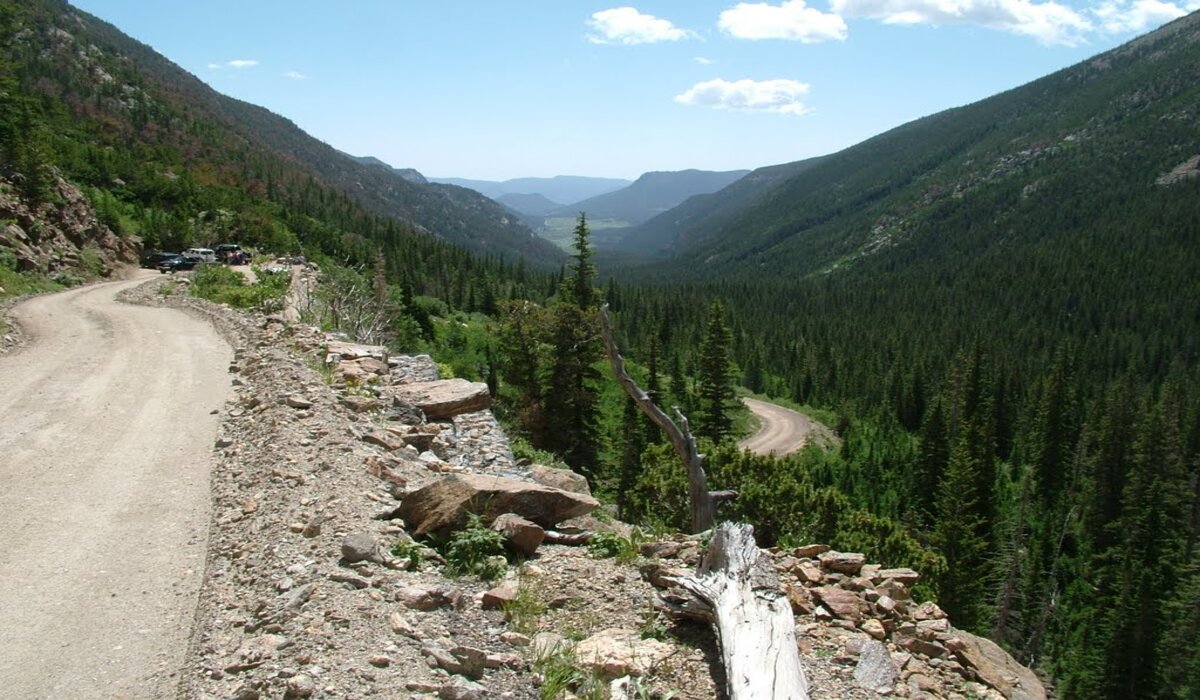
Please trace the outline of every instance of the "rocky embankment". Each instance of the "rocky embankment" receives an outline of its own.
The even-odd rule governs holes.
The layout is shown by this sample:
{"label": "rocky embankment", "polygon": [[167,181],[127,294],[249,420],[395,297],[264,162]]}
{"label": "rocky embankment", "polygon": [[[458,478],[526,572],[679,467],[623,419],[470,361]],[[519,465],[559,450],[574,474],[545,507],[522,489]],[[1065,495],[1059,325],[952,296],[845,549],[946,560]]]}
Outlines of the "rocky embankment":
{"label": "rocky embankment", "polygon": [[[208,566],[180,696],[186,698],[552,698],[559,682],[585,683],[620,697],[712,698],[721,696],[722,677],[714,636],[704,625],[670,620],[657,601],[682,595],[671,587],[674,577],[694,569],[703,554],[703,538],[680,535],[645,542],[622,558],[599,558],[577,542],[598,531],[631,534],[600,511],[577,518],[598,506],[577,474],[515,462],[503,432],[489,411],[485,386],[461,381],[440,382],[428,357],[389,357],[378,349],[337,343],[312,328],[230,311],[185,297],[180,281],[145,284],[136,294],[142,303],[183,305],[216,320],[236,349],[230,370],[237,395],[228,404],[216,444]],[[1044,698],[1038,679],[990,642],[954,629],[935,604],[916,604],[909,593],[919,573],[869,564],[862,556],[817,546],[771,552],[796,616],[799,648],[814,698],[918,697],[923,698]],[[525,555],[520,566],[506,565],[498,581],[448,576],[443,559],[431,550],[406,545],[417,532],[441,533],[461,526],[466,508],[481,513]]]}
{"label": "rocky embankment", "polygon": [[54,178],[51,184],[52,194],[46,203],[32,205],[18,194],[17,186],[0,176],[0,249],[13,256],[18,271],[53,275],[57,273],[80,273],[109,277],[120,264],[137,264],[142,241],[134,236],[120,237],[99,219],[90,201],[77,187],[61,178]]}

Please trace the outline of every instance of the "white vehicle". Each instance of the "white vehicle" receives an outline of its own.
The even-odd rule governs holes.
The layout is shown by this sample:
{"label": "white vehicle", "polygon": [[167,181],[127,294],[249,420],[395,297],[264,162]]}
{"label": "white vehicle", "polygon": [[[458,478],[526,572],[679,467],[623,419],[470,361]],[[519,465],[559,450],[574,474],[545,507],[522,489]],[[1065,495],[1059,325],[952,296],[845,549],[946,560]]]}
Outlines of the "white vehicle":
{"label": "white vehicle", "polygon": [[196,257],[201,259],[202,262],[208,263],[212,263],[216,262],[216,255],[213,249],[205,248],[190,248],[185,253],[185,255]]}

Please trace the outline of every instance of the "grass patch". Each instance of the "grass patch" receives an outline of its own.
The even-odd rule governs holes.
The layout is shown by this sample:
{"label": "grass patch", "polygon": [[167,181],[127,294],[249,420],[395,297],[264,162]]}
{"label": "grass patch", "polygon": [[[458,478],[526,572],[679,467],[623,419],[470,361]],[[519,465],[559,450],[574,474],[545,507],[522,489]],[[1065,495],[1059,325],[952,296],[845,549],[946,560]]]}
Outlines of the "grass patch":
{"label": "grass patch", "polygon": [[518,584],[517,598],[501,606],[507,621],[514,631],[527,635],[531,635],[537,632],[540,619],[547,609],[540,587],[527,583],[523,577]]}
{"label": "grass patch", "polygon": [[[568,252],[573,252],[573,232],[578,223],[578,219],[575,215],[570,217],[556,217],[546,218],[541,229],[537,231],[539,236],[551,242],[558,247]],[[589,217],[586,222],[593,236],[604,236],[603,231],[625,228],[631,226],[628,222],[616,219],[594,219]]]}

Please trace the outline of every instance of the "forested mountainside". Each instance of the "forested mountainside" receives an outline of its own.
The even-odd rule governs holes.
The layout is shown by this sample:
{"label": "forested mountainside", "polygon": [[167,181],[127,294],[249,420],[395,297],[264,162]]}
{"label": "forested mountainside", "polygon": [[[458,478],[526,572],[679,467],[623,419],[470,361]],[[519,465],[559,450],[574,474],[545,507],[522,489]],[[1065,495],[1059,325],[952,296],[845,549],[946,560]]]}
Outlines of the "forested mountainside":
{"label": "forested mountainside", "polygon": [[[428,186],[409,181],[392,170],[362,164],[304,133],[288,120],[257,106],[220,95],[157,53],[96,18],[55,0],[37,0],[27,3],[3,3],[4,58],[13,89],[26,96],[56,128],[43,128],[45,148],[79,170],[67,174],[94,178],[90,184],[111,189],[114,179],[129,182],[122,173],[104,172],[105,162],[135,154],[144,171],[157,167],[157,178],[175,183],[163,189],[185,189],[238,180],[264,189],[266,198],[296,197],[308,181],[349,197],[369,211],[478,252],[541,263],[556,263],[561,255],[489,199],[462,188]],[[96,147],[101,155],[85,152]]]}
{"label": "forested mountainside", "polygon": [[643,173],[634,183],[625,188],[593,197],[570,205],[559,210],[559,216],[572,216],[583,210],[591,219],[613,219],[635,224],[641,223],[680,204],[691,196],[715,192],[737,181],[749,172],[744,170],[716,172],[693,170]]}
{"label": "forested mountainside", "polygon": [[[1200,357],[1200,16],[1194,14],[1103,55],[1001,95],[913,122],[820,161],[743,199],[730,194],[752,186],[754,175],[708,198],[696,198],[633,232],[669,231],[677,257],[660,265],[617,274],[648,286],[622,286],[620,322],[634,357],[658,356],[659,366],[700,361],[684,349],[704,339],[711,299],[725,304],[744,383],[753,389],[838,411],[841,455],[800,459],[713,476],[719,487],[743,491],[733,508],[751,510],[782,533],[820,526],[826,502],[808,495],[828,487],[869,509],[874,527],[894,521],[945,560],[936,595],[958,623],[985,632],[1054,677],[1066,698],[1193,698],[1200,690]],[[747,502],[765,477],[773,494],[794,493],[792,511]],[[733,204],[696,209],[725,197]]]}
{"label": "forested mountainside", "polygon": [[685,247],[701,239],[704,233],[691,233],[717,230],[744,209],[754,206],[758,202],[758,198],[789,177],[805,170],[820,162],[820,157],[803,161],[755,169],[715,192],[693,195],[678,205],[627,230],[614,247],[618,251],[660,256]]}

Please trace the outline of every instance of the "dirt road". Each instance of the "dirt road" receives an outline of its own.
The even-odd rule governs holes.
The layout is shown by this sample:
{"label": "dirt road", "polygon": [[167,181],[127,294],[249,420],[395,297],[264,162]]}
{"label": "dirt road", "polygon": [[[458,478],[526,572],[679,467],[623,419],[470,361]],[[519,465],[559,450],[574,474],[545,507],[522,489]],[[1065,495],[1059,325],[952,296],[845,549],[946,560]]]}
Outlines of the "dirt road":
{"label": "dirt road", "polygon": [[832,440],[832,434],[828,428],[803,414],[777,405],[751,398],[743,398],[744,403],[761,421],[762,425],[757,433],[739,443],[739,447],[764,455],[773,454],[782,456],[797,451],[811,440]]}
{"label": "dirt road", "polygon": [[219,409],[231,387],[225,368],[233,354],[210,326],[179,311],[119,304],[113,297],[153,273],[140,273],[135,280],[91,286],[25,301],[13,313],[33,337],[29,346],[0,360],[0,697],[72,699],[173,697],[177,671],[185,652],[207,545],[209,468]]}

